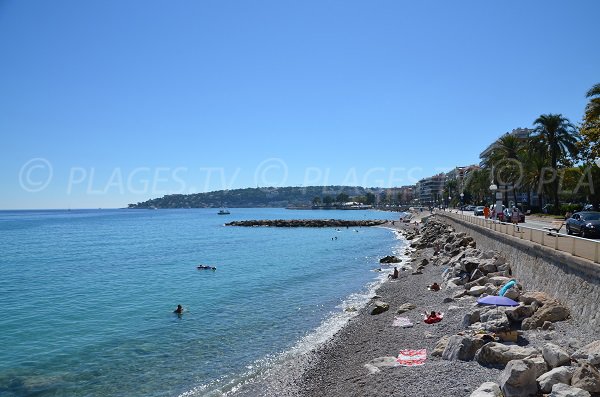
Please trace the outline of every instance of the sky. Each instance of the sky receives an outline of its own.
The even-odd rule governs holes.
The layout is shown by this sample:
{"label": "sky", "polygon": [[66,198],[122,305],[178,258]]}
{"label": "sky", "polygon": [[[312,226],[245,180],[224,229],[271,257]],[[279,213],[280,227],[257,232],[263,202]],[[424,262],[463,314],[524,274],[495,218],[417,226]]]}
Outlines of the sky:
{"label": "sky", "polygon": [[327,1],[258,1],[0,0],[0,209],[73,208],[116,208],[168,194],[182,194],[248,187],[330,185],[351,185],[389,187],[413,184],[420,179],[459,166],[479,163],[479,153],[506,131],[531,125],[540,114],[560,113],[577,124],[583,117],[587,90],[600,81],[597,17],[600,1],[509,0],[505,1]]}

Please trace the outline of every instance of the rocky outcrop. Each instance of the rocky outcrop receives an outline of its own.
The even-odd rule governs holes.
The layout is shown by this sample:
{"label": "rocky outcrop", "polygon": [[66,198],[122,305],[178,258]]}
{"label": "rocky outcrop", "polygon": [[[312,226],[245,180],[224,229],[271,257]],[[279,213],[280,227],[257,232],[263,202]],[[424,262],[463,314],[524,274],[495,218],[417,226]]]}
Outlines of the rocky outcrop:
{"label": "rocky outcrop", "polygon": [[587,363],[584,363],[576,367],[571,380],[571,385],[592,393],[600,393],[600,374],[598,370],[593,366]]}
{"label": "rocky outcrop", "polygon": [[546,321],[555,322],[565,320],[570,316],[569,309],[556,301],[548,301],[529,318],[523,320],[522,327],[524,330],[535,329],[542,326]]}

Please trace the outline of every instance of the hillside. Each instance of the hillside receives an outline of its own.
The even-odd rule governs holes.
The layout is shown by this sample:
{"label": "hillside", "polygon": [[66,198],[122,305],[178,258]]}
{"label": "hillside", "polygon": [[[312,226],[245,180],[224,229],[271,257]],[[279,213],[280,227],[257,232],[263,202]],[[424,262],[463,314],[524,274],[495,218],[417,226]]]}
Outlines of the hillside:
{"label": "hillside", "polygon": [[379,188],[367,189],[362,187],[340,186],[312,186],[308,187],[255,188],[214,191],[210,192],[184,195],[180,194],[166,195],[160,198],[156,198],[134,204],[129,204],[128,208],[138,209],[149,208],[217,208],[223,206],[235,208],[285,207],[290,206],[309,206],[313,204],[313,200],[317,197],[324,202],[333,201],[341,194],[341,198],[345,199],[354,198],[366,202],[375,202],[375,196],[385,191]]}

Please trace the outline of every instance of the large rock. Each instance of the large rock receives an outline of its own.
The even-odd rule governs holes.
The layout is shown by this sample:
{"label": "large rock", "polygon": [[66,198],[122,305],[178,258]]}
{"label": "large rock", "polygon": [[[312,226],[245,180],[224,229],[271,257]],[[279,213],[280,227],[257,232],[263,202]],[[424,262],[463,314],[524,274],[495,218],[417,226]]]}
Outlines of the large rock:
{"label": "large rock", "polygon": [[380,314],[388,310],[389,310],[389,303],[381,301],[376,301],[373,303],[375,307],[372,309],[371,314],[374,315]]}
{"label": "large rock", "polygon": [[565,351],[560,347],[552,343],[547,343],[542,350],[542,354],[545,360],[550,368],[554,368],[566,365],[570,365],[570,358],[566,351]]}
{"label": "large rock", "polygon": [[483,365],[498,366],[505,366],[509,362],[513,360],[523,359],[539,353],[535,348],[530,348],[513,345],[506,345],[496,342],[492,342],[485,345],[476,353],[475,357],[476,361]]}
{"label": "large rock", "polygon": [[565,384],[559,383],[552,386],[552,392],[547,397],[591,397],[590,393],[584,390]]}
{"label": "large rock", "polygon": [[575,368],[571,381],[571,385],[587,391],[591,393],[600,393],[600,374],[598,370],[593,366],[587,363],[584,363]]}
{"label": "large rock", "polygon": [[392,255],[389,255],[384,257],[379,260],[380,263],[400,263],[401,261],[401,259],[397,257]]}
{"label": "large rock", "polygon": [[574,369],[573,367],[568,367],[564,366],[555,368],[550,371],[543,374],[536,379],[538,383],[541,391],[545,393],[550,393],[554,385],[558,383],[570,384],[573,375]]}
{"label": "large rock", "polygon": [[546,365],[542,357],[536,357],[530,359],[514,360],[510,361],[500,376],[500,384],[504,397],[523,397],[536,396],[538,391],[537,378],[546,372]]}
{"label": "large rock", "polygon": [[472,312],[468,313],[465,314],[463,318],[463,327],[467,327],[471,325],[480,321],[480,316],[481,314],[480,310],[473,310]]}
{"label": "large rock", "polygon": [[521,295],[519,299],[522,302],[529,305],[535,302],[539,306],[543,306],[547,302],[553,300],[550,296],[543,292],[537,291],[532,292],[528,292]]}
{"label": "large rock", "polygon": [[437,342],[435,347],[430,356],[434,356],[441,357],[447,345],[450,338],[450,337],[446,335],[446,336],[443,337]]}
{"label": "large rock", "polygon": [[442,354],[442,358],[446,360],[454,360],[469,361],[473,359],[477,351],[483,346],[485,342],[478,338],[474,338],[470,336],[454,335],[449,338],[445,349]]}
{"label": "large rock", "polygon": [[416,308],[416,305],[415,305],[411,303],[404,303],[398,308],[397,313],[400,314],[401,314],[414,309]]}
{"label": "large rock", "polygon": [[489,280],[488,279],[488,278],[484,276],[465,284],[465,289],[470,289],[475,286],[483,286],[487,284]]}
{"label": "large rock", "polygon": [[486,261],[481,261],[479,265],[478,264],[478,269],[484,273],[485,274],[493,273],[497,271],[497,268],[493,261],[485,260]]}
{"label": "large rock", "polygon": [[495,276],[489,278],[489,282],[496,286],[501,286],[505,284],[512,279],[502,276]]}
{"label": "large rock", "polygon": [[511,286],[504,294],[504,296],[508,298],[517,301],[520,295],[520,291],[518,288],[512,287]]}
{"label": "large rock", "polygon": [[522,329],[527,330],[535,329],[542,326],[546,321],[555,322],[564,320],[569,317],[570,313],[568,308],[555,301],[548,301],[529,318],[522,321]]}
{"label": "large rock", "polygon": [[484,286],[474,286],[468,290],[468,294],[472,296],[479,296],[483,294],[486,290],[486,287]]}
{"label": "large rock", "polygon": [[577,350],[571,357],[575,359],[581,361],[586,361],[593,365],[597,365],[600,364],[600,340],[595,340],[597,341],[592,342],[585,346]]}
{"label": "large rock", "polygon": [[499,385],[493,382],[485,382],[474,391],[469,397],[502,397],[502,393],[500,389]]}
{"label": "large rock", "polygon": [[[527,318],[531,317],[535,313],[531,305],[525,305],[521,304],[521,305],[513,307],[507,308],[505,311],[506,316],[513,322],[520,322]],[[509,289],[512,290],[513,288]]]}

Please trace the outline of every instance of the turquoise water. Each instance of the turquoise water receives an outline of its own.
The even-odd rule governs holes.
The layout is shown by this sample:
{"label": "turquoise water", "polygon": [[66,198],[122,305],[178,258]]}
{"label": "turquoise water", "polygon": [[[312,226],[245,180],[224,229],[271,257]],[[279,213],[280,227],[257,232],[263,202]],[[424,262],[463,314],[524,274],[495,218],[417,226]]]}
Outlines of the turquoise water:
{"label": "turquoise water", "polygon": [[[397,219],[397,214],[371,211],[293,211],[281,209],[233,209],[230,216],[218,216],[215,209],[170,210],[0,211],[0,396],[190,396],[219,395],[276,362],[279,354],[301,345],[318,343],[350,316],[342,308],[361,303],[382,274],[374,272],[378,257],[402,250],[404,243],[388,230],[380,228],[320,229],[239,228],[222,226],[226,220],[298,218]],[[217,266],[217,272],[196,270],[198,263]],[[181,303],[186,311],[180,318],[171,312]]]}

